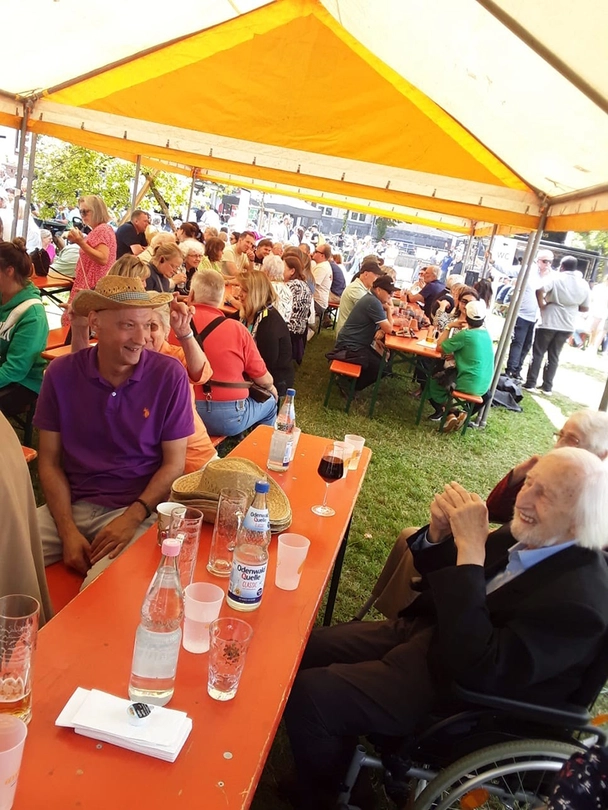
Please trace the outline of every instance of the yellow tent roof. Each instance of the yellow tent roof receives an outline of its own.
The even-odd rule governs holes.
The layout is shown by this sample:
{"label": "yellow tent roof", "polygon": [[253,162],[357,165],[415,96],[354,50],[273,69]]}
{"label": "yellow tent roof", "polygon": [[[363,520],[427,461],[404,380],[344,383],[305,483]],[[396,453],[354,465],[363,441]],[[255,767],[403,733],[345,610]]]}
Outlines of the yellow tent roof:
{"label": "yellow tent roof", "polygon": [[[272,2],[209,0],[186,4],[193,16],[181,24],[144,25],[131,44],[112,37],[117,21],[110,18],[116,0],[88,4],[99,16],[85,27],[92,46],[86,56],[78,50],[71,68],[52,66],[55,86],[33,100],[29,128],[117,155],[169,162],[244,186],[253,186],[402,218],[418,216],[464,231],[479,222],[534,229],[548,197],[550,229],[608,228],[608,153],[594,145],[608,135],[607,50],[581,46],[599,44],[598,30],[608,19],[606,8],[596,0],[579,0],[576,17],[556,13],[566,0],[535,0],[534,9],[521,0],[281,0]],[[17,86],[1,82],[8,91],[49,86],[36,72],[36,57]],[[0,100],[0,124],[15,118],[14,102]],[[73,0],[61,0],[59,15],[67,13]],[[154,37],[179,38],[162,46]],[[55,55],[64,51],[49,35]],[[113,40],[109,51],[103,50],[104,36]],[[592,10],[598,25],[588,25]],[[550,48],[553,35],[561,50]],[[101,67],[114,57],[118,64]],[[34,39],[38,28],[33,14]]]}

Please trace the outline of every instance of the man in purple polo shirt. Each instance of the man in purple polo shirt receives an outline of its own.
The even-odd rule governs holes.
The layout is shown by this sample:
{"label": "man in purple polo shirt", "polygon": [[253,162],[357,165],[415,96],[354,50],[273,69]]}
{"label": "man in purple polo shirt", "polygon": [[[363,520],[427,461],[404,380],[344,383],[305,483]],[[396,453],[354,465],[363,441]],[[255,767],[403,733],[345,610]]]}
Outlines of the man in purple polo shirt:
{"label": "man in purple polo shirt", "polygon": [[37,510],[46,566],[60,559],[86,576],[86,586],[123,550],[152,524],[154,507],[167,498],[172,483],[184,470],[187,437],[194,432],[192,405],[187,375],[182,365],[172,357],[144,350],[150,333],[150,311],[172,300],[171,294],[147,294],[141,280],[108,275],[100,280],[94,291],[84,290],[72,301],[75,316],[86,316],[99,344],[53,361],[45,374],[34,421],[39,430],[39,475],[47,503]]}
{"label": "man in purple polo shirt", "polygon": [[432,265],[424,268],[422,276],[425,284],[418,294],[407,293],[407,300],[410,302],[417,302],[422,305],[425,315],[429,320],[431,317],[431,310],[433,302],[446,290],[444,283],[438,280],[440,269],[436,266]]}

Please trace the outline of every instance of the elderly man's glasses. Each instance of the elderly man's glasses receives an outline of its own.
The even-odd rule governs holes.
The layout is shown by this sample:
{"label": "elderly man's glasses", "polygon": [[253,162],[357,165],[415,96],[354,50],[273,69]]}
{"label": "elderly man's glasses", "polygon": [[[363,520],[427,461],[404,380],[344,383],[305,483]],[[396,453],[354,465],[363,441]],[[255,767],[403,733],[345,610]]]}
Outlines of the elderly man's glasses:
{"label": "elderly man's glasses", "polygon": [[567,431],[561,430],[559,431],[555,431],[553,435],[556,442],[559,441],[565,442],[568,446],[577,447],[580,445],[580,440],[573,434]]}

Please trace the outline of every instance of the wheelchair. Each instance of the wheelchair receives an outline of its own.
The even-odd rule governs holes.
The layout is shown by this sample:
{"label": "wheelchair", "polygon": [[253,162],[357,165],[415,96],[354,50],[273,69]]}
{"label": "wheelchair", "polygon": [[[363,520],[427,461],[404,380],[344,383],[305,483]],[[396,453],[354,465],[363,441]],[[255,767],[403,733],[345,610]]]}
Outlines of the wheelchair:
{"label": "wheelchair", "polygon": [[442,718],[433,718],[424,731],[406,740],[370,740],[381,752],[379,756],[370,755],[364,746],[358,745],[346,774],[338,800],[337,810],[359,810],[351,801],[351,793],[361,769],[367,767],[383,770],[385,792],[399,810],[538,810],[545,807],[557,774],[572,754],[583,751],[598,741],[605,745],[605,734],[591,723],[590,710],[608,678],[608,638],[605,638],[598,656],[582,678],[578,689],[571,697],[572,704],[559,706],[541,706],[507,698],[474,692],[458,686],[454,687],[454,698],[463,710]]}

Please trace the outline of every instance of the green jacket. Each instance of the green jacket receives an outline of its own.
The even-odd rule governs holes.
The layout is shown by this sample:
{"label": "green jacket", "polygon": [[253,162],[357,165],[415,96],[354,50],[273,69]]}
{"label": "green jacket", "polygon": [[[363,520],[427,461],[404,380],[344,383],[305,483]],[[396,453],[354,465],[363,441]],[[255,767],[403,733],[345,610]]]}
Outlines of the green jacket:
{"label": "green jacket", "polygon": [[[45,310],[41,303],[32,305],[22,313],[15,324],[0,340],[0,388],[15,383],[19,384],[39,394],[46,362],[41,358],[41,352],[45,350],[49,329]],[[29,283],[27,287],[18,293],[5,304],[0,304],[0,330],[9,317],[12,310],[25,301],[32,299],[40,301],[40,293],[33,284]]]}

